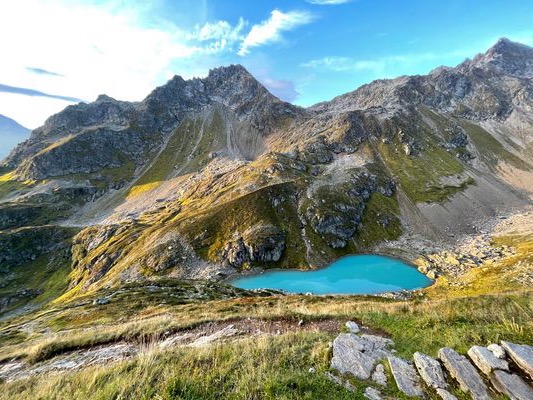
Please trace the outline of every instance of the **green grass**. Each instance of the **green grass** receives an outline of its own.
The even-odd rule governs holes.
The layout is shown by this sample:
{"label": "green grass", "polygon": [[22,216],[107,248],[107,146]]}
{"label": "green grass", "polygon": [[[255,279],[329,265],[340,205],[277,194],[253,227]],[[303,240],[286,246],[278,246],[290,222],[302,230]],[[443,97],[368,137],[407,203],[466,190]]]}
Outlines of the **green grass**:
{"label": "green grass", "polygon": [[478,150],[481,158],[490,166],[495,167],[501,162],[506,162],[516,168],[527,171],[531,170],[531,166],[518,157],[507,150],[496,138],[479,126],[470,122],[464,120],[460,123],[467,133],[469,138]]}
{"label": "green grass", "polygon": [[[402,231],[401,223],[399,219],[400,213],[399,207],[395,197],[387,197],[379,193],[373,193],[369,201],[366,205],[362,223],[363,227],[357,234],[355,240],[358,245],[362,248],[367,248],[383,240],[395,240],[401,235]],[[378,222],[387,217],[390,221],[385,227]]]}
{"label": "green grass", "polygon": [[[326,380],[321,374],[328,369],[330,354],[328,343],[336,335],[323,332],[299,332],[270,337],[243,339],[199,349],[177,348],[162,352],[153,348],[143,352],[140,357],[129,361],[84,369],[77,372],[43,376],[1,385],[1,398],[97,398],[126,398],[203,399],[218,398],[255,399],[360,398],[367,383],[354,381],[358,389],[357,395],[351,394]],[[65,331],[60,340],[49,335],[45,340],[46,347],[37,347],[36,360],[45,359],[63,350],[74,348],[81,337],[93,338],[91,345],[121,338],[109,334],[122,328],[124,334],[133,330],[133,323],[147,335],[156,335],[158,331],[148,331],[156,326],[160,333],[177,321],[193,326],[195,321],[222,320],[238,316],[271,319],[280,317],[308,321],[315,319],[337,317],[356,320],[365,325],[390,334],[396,344],[400,356],[411,357],[414,351],[422,351],[435,356],[439,347],[450,346],[463,353],[473,344],[485,345],[504,339],[533,345],[533,292],[517,294],[460,298],[434,301],[430,300],[399,302],[353,296],[327,297],[289,296],[227,300],[196,303],[173,307],[148,317],[120,322],[120,310],[115,315],[115,321],[101,326],[95,324],[93,330],[87,327]],[[384,392],[394,398],[402,398],[393,387]],[[310,366],[318,369],[316,374],[308,373]],[[36,347],[29,342],[24,346],[26,350]],[[4,347],[4,354],[10,350],[12,346]],[[81,313],[75,309],[71,313]]]}
{"label": "green grass", "polygon": [[193,172],[197,170],[206,163],[208,154],[215,149],[221,148],[225,146],[225,132],[222,120],[219,112],[215,110],[210,117],[203,119],[199,118],[192,120],[185,120],[175,131],[170,138],[166,146],[156,158],[152,164],[134,184],[127,195],[134,196],[144,192],[152,190],[157,187],[164,181],[171,176],[173,172],[177,169],[183,174]]}
{"label": "green grass", "polygon": [[12,171],[6,172],[0,175],[0,200],[6,197],[16,191],[22,190],[32,185],[32,182],[28,181],[23,182],[15,179],[15,173]]}
{"label": "green grass", "polygon": [[441,185],[439,181],[441,177],[457,175],[464,171],[464,167],[454,156],[443,149],[435,145],[427,146],[418,156],[407,156],[400,148],[399,144],[394,145],[378,143],[377,148],[384,163],[396,179],[400,187],[413,202],[441,202],[446,200],[453,194],[463,190],[464,186],[453,186]]}

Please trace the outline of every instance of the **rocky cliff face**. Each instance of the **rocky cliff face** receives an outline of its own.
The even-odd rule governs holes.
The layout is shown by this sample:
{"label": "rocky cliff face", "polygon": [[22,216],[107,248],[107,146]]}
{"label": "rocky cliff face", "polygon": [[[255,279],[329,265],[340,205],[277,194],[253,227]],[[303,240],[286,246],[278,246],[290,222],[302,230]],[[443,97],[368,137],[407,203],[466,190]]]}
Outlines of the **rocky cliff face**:
{"label": "rocky cliff face", "polygon": [[214,69],[206,78],[187,81],[176,76],[139,103],[125,103],[101,95],[94,103],[71,106],[50,119],[8,157],[0,183],[0,230],[53,222],[79,227],[72,241],[70,290],[79,291],[162,275],[186,278],[212,278],[254,267],[314,267],[324,265],[341,255],[369,249],[380,242],[418,235],[442,245],[459,234],[475,231],[478,219],[492,218],[506,208],[528,205],[533,187],[533,49],[503,39],[485,53],[454,68],[442,67],[427,75],[376,81],[345,95],[304,110],[276,99],[240,65]]}

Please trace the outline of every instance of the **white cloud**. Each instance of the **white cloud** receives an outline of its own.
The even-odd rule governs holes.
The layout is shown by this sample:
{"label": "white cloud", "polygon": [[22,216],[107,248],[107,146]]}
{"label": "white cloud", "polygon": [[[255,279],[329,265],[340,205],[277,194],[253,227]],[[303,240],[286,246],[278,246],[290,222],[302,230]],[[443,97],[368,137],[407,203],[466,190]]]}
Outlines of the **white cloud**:
{"label": "white cloud", "polygon": [[291,30],[299,26],[312,22],[315,18],[311,13],[304,11],[292,11],[285,13],[278,10],[273,10],[269,19],[253,26],[248,34],[244,39],[239,50],[238,54],[242,56],[248,54],[251,48],[274,42],[278,42],[282,40],[282,32]]}
{"label": "white cloud", "polygon": [[[186,71],[189,76],[203,74],[206,57],[236,48],[243,39],[246,22],[241,18],[234,27],[226,21],[207,23],[190,31],[179,27],[168,21],[151,27],[143,26],[143,8],[137,9],[119,7],[113,2],[97,5],[93,2],[61,0],[26,0],[22,2],[8,1],[0,2],[0,13],[2,20],[0,27],[0,54],[2,58],[0,65],[0,83],[11,86],[29,88],[43,92],[79,98],[92,102],[101,92],[122,100],[141,100],[156,86],[164,83],[169,76]],[[20,96],[21,101],[12,101],[15,96],[0,94],[0,112],[14,118],[24,125],[33,128],[42,124],[49,115],[64,109],[65,103],[50,99]],[[54,75],[34,72],[40,71],[54,71]]]}
{"label": "white cloud", "polygon": [[348,72],[370,71],[381,77],[389,75],[400,68],[413,67],[425,62],[432,62],[445,61],[452,57],[461,59],[473,54],[473,51],[460,51],[437,53],[430,52],[388,56],[375,59],[357,59],[349,57],[340,57],[334,56],[311,60],[300,65],[303,67],[317,71]]}
{"label": "white cloud", "polygon": [[308,3],[318,5],[336,5],[343,4],[353,1],[351,0],[306,0]]}
{"label": "white cloud", "polygon": [[243,33],[244,28],[249,24],[241,17],[236,25],[232,26],[229,22],[222,20],[213,23],[207,22],[203,26],[197,25],[194,32],[188,36],[190,40],[195,40],[203,43],[207,42],[208,44],[205,50],[208,51],[217,52],[232,49],[236,43],[241,42],[246,37]]}

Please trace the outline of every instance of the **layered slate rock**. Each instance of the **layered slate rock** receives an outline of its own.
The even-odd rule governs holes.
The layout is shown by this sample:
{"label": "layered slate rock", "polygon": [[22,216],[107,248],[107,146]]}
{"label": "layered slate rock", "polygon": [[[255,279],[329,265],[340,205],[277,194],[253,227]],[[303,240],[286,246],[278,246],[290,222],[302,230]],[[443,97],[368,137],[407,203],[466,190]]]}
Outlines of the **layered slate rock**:
{"label": "layered slate rock", "polygon": [[437,394],[444,400],[458,400],[457,397],[452,394],[445,389],[439,388],[437,389],[436,390]]}
{"label": "layered slate rock", "polygon": [[488,348],[480,346],[473,346],[467,351],[468,355],[473,362],[479,370],[481,370],[484,374],[489,375],[494,370],[500,370],[509,371],[509,367],[507,361],[496,357]]}
{"label": "layered slate rock", "polygon": [[439,357],[452,377],[458,381],[462,390],[470,394],[473,400],[490,400],[488,389],[483,380],[474,367],[466,358],[450,348],[443,348],[439,350]]}
{"label": "layered slate rock", "polygon": [[529,400],[533,399],[533,389],[528,385],[524,381],[520,376],[499,370],[492,372],[491,381],[494,387],[500,392],[508,396],[512,400]]}
{"label": "layered slate rock", "polygon": [[409,396],[413,397],[424,398],[424,393],[420,384],[420,380],[415,369],[411,363],[398,357],[390,356],[388,360],[391,370],[399,390]]}
{"label": "layered slate rock", "polygon": [[449,384],[446,382],[444,372],[439,361],[429,356],[419,352],[415,352],[413,356],[415,365],[420,375],[427,385],[435,389],[441,388],[446,390]]}
{"label": "layered slate rock", "polygon": [[382,386],[387,386],[387,381],[388,383],[387,377],[385,373],[385,369],[383,364],[378,364],[375,369],[374,373],[372,375],[372,380],[378,384]]}
{"label": "layered slate rock", "polygon": [[370,387],[365,388],[364,397],[370,400],[382,400],[382,397],[380,392],[377,389]]}
{"label": "layered slate rock", "polygon": [[533,347],[525,345],[520,345],[505,341],[501,341],[502,346],[512,359],[522,370],[528,374],[533,378]]}
{"label": "layered slate rock", "polygon": [[374,369],[375,364],[392,354],[388,348],[394,344],[393,340],[373,335],[365,335],[359,336],[353,333],[342,333],[333,341],[333,357],[331,361],[331,367],[344,374],[349,373],[357,378],[366,380],[370,378]]}

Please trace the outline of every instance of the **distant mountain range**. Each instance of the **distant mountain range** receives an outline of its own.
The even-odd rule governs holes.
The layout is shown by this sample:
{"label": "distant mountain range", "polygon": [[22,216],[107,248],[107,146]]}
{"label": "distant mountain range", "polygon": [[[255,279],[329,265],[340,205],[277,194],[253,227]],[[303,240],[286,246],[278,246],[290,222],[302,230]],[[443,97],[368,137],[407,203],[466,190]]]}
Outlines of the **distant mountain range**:
{"label": "distant mountain range", "polygon": [[[342,255],[373,250],[383,252],[401,251],[407,258],[455,240],[461,234],[479,231],[479,221],[489,221],[507,209],[531,204],[533,188],[533,48],[501,38],[490,50],[453,68],[441,67],[426,75],[375,81],[354,91],[306,109],[283,102],[268,92],[242,65],[213,69],[205,79],[185,80],[177,76],[138,103],[120,102],[102,94],[94,103],[74,105],[51,117],[5,160],[5,179],[0,184],[0,264],[8,266],[34,263],[48,257],[72,270],[69,289],[74,293],[164,275],[180,278],[219,278],[251,268],[306,268],[323,266]],[[23,253],[16,245],[26,235],[31,238]]]}
{"label": "distant mountain range", "polygon": [[4,159],[15,146],[25,140],[29,138],[30,130],[17,123],[17,122],[7,117],[0,114],[0,160]]}

